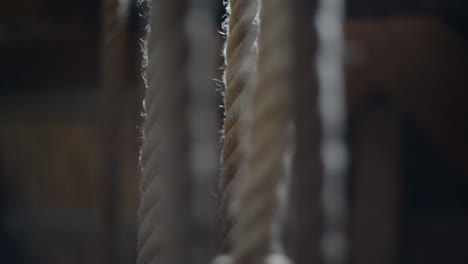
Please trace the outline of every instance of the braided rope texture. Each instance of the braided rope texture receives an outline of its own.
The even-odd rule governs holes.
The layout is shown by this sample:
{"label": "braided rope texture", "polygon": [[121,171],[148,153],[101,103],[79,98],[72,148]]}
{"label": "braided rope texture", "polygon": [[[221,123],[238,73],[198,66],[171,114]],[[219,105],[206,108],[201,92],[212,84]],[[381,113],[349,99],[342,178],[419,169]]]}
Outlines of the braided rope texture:
{"label": "braided rope texture", "polygon": [[140,159],[142,170],[140,186],[141,203],[139,209],[138,253],[137,264],[157,263],[172,264],[189,263],[189,248],[188,241],[190,210],[188,197],[189,193],[188,148],[188,141],[187,102],[188,92],[186,71],[187,47],[184,19],[186,12],[186,0],[154,0],[147,3],[150,9],[150,25],[146,45],[147,61],[145,78],[147,85],[147,89],[144,102],[145,118],[143,129],[144,140],[141,148]]}
{"label": "braided rope texture", "polygon": [[224,25],[227,36],[224,53],[225,57],[225,61],[224,82],[226,89],[224,96],[225,117],[224,124],[224,138],[222,156],[223,167],[221,173],[221,188],[222,192],[221,205],[221,238],[219,251],[224,253],[229,251],[231,239],[230,234],[233,222],[232,210],[231,207],[236,175],[238,174],[241,161],[241,151],[239,151],[240,131],[240,112],[245,105],[245,90],[255,71],[255,66],[257,52],[256,47],[256,41],[258,33],[258,23],[256,18],[258,9],[258,0],[230,0],[226,8],[229,15]]}
{"label": "braided rope texture", "polygon": [[278,191],[288,174],[285,156],[290,147],[290,127],[292,116],[291,102],[292,92],[292,46],[291,39],[292,19],[288,2],[283,0],[264,0],[261,7],[260,16],[259,54],[258,61],[258,80],[251,104],[251,122],[247,128],[250,139],[250,148],[247,152],[247,174],[239,184],[241,185],[237,194],[240,212],[233,228],[234,247],[232,256],[234,264],[256,264],[265,262],[270,254],[281,251],[280,233],[281,225],[279,213],[282,201]]}

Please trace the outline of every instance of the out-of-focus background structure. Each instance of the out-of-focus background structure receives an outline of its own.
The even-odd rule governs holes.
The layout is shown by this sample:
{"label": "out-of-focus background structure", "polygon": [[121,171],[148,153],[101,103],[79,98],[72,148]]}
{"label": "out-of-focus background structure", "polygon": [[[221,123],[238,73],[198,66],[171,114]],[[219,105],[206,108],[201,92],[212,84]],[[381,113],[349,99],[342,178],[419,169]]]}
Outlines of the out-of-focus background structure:
{"label": "out-of-focus background structure", "polygon": [[[2,0],[0,7],[0,263],[108,263],[110,259],[122,263],[134,263],[139,170],[138,159],[140,112],[144,89],[140,75],[140,40],[144,33],[145,22],[135,4],[131,5],[128,18],[128,32],[124,57],[126,61],[126,81],[122,91],[116,144],[113,149],[119,168],[118,184],[114,185],[107,169],[109,161],[102,135],[106,128],[102,119],[99,82],[101,1],[89,0],[74,1],[44,0]],[[468,4],[462,0],[348,0],[346,32],[347,44],[347,85],[351,163],[349,188],[350,214],[350,261],[357,264],[376,263],[447,263],[460,264],[468,262],[468,24]],[[224,9],[219,1],[219,12],[215,14],[219,30]],[[119,187],[116,193],[108,190],[110,185]],[[115,247],[108,247],[110,233]],[[218,33],[220,55],[223,41]],[[110,220],[114,228],[109,230]]]}

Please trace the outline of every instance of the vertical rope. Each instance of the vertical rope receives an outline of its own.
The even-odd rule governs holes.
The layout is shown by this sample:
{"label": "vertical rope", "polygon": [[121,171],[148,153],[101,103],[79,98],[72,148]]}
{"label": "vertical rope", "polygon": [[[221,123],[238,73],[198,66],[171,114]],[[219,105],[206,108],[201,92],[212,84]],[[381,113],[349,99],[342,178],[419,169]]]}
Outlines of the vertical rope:
{"label": "vertical rope", "polygon": [[100,48],[101,60],[100,64],[101,82],[101,91],[102,122],[103,132],[102,134],[104,146],[106,183],[107,183],[107,202],[104,213],[106,230],[107,259],[108,263],[118,263],[119,259],[119,208],[120,196],[119,191],[120,187],[121,177],[119,170],[119,137],[120,124],[123,86],[125,81],[125,50],[126,32],[127,6],[119,0],[103,0],[101,10],[101,34]]}
{"label": "vertical rope", "polygon": [[186,0],[153,0],[150,5],[150,17],[149,34],[147,40],[147,63],[146,74],[147,90],[144,103],[145,117],[143,128],[144,141],[141,150],[140,162],[142,169],[141,185],[140,189],[141,201],[139,210],[138,257],[137,264],[157,263],[172,264],[189,263],[189,248],[188,244],[189,230],[188,220],[190,216],[189,198],[190,196],[188,162],[188,148],[187,95],[188,91],[186,66],[187,56],[187,46],[184,19],[186,12]]}
{"label": "vertical rope", "polygon": [[234,246],[232,257],[234,263],[250,264],[267,262],[272,263],[288,263],[287,259],[281,255],[282,249],[281,241],[282,223],[282,216],[290,171],[290,159],[292,126],[291,121],[292,111],[291,80],[292,49],[291,40],[292,18],[288,2],[281,0],[264,0],[262,4],[260,15],[259,55],[258,62],[258,80],[252,101],[251,109],[252,121],[248,129],[249,142],[250,148],[247,153],[247,175],[241,179],[239,190],[237,194],[240,211],[233,230]]}
{"label": "vertical rope", "polygon": [[322,241],[322,252],[325,264],[342,264],[347,262],[346,219],[347,210],[345,189],[348,154],[344,138],[346,124],[344,79],[343,60],[344,48],[343,31],[342,27],[344,14],[344,0],[320,0],[319,7],[315,23],[317,28],[319,44],[316,63],[318,71],[319,89],[319,105],[321,117],[323,137],[321,147],[324,174],[322,190],[322,201],[324,220],[324,225]]}
{"label": "vertical rope", "polygon": [[191,169],[193,173],[193,194],[191,199],[192,211],[191,223],[192,229],[190,237],[193,252],[190,263],[208,264],[215,251],[215,246],[214,242],[218,212],[216,196],[212,195],[216,181],[219,167],[217,129],[217,104],[215,94],[215,85],[212,79],[214,75],[217,48],[216,31],[214,19],[214,1],[208,0],[191,0],[187,16],[186,26],[190,45],[188,65],[188,76],[191,90],[189,107],[188,111],[189,115],[190,134],[192,139],[192,147],[190,153]]}
{"label": "vertical rope", "polygon": [[225,27],[227,38],[224,51],[225,61],[224,82],[226,89],[224,96],[225,117],[224,124],[224,139],[222,155],[223,167],[221,173],[221,187],[222,191],[221,206],[221,240],[219,250],[224,253],[230,250],[230,234],[233,222],[233,217],[230,209],[232,202],[232,197],[241,160],[241,151],[239,151],[240,129],[239,121],[241,108],[247,107],[243,98],[245,93],[246,87],[251,80],[255,71],[256,56],[257,52],[256,47],[256,42],[258,31],[258,25],[256,21],[258,6],[258,0],[230,0],[226,6],[228,16]]}

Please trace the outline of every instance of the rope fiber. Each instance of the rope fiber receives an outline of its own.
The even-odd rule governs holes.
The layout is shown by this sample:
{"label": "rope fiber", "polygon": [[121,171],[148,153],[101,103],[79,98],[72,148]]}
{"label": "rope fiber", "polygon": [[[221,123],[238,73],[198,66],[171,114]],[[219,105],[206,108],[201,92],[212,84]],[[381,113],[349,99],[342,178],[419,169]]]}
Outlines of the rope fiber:
{"label": "rope fiber", "polygon": [[282,215],[287,196],[287,191],[290,172],[290,161],[288,157],[291,151],[292,113],[291,74],[292,52],[291,37],[292,19],[288,2],[281,0],[264,0],[260,12],[260,23],[258,69],[258,78],[251,104],[251,120],[248,124],[246,137],[249,137],[249,148],[246,155],[247,163],[247,173],[241,177],[240,187],[235,194],[241,210],[237,216],[233,231],[234,246],[232,256],[234,264],[281,263],[288,263],[287,258],[282,255],[281,235],[282,231]]}
{"label": "rope fiber", "polygon": [[190,208],[189,203],[190,187],[190,179],[188,167],[188,143],[187,101],[188,93],[186,67],[187,55],[187,45],[184,21],[186,10],[186,0],[155,0],[146,2],[150,8],[150,18],[149,29],[146,46],[147,61],[145,77],[147,87],[144,104],[143,143],[141,149],[140,160],[142,171],[140,186],[141,203],[139,209],[138,253],[137,264],[157,263],[172,264],[189,263],[189,246],[187,240],[189,229]]}
{"label": "rope fiber", "polygon": [[239,150],[240,132],[241,126],[239,121],[241,108],[245,107],[245,94],[247,85],[251,80],[255,72],[256,54],[256,42],[258,31],[256,19],[258,7],[258,0],[230,0],[226,7],[228,16],[224,26],[226,31],[227,38],[224,51],[225,61],[224,82],[226,89],[224,96],[225,119],[224,122],[224,138],[222,156],[223,167],[221,173],[221,189],[222,193],[221,202],[221,239],[219,249],[220,252],[225,253],[230,250],[230,234],[233,222],[232,209],[231,210],[232,198],[232,194],[235,188],[237,175],[239,171],[240,164],[243,159]]}

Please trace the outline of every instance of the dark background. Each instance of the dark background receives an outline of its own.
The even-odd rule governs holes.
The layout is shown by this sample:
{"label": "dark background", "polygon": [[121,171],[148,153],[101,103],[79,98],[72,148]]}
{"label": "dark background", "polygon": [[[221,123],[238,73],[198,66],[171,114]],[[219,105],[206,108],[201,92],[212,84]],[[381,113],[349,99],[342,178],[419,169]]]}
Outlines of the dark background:
{"label": "dark background", "polygon": [[[138,203],[138,154],[140,117],[139,113],[144,90],[140,74],[140,42],[145,24],[135,4],[131,6],[126,53],[126,85],[121,92],[124,96],[119,124],[119,142],[116,150],[121,174],[117,200],[108,192],[109,180],[105,167],[108,162],[101,136],[103,128],[99,111],[99,79],[100,1],[90,0],[73,1],[53,0],[1,0],[0,8],[0,263],[109,263],[108,249],[104,245],[108,236],[108,204],[115,203],[117,222],[116,250],[111,251],[121,263],[134,263],[135,254],[136,210]],[[350,0],[347,4],[348,75],[349,141],[352,158],[349,182],[351,263],[468,263],[468,122],[468,3],[462,0]],[[215,14],[218,30],[224,14],[220,0]],[[223,43],[222,36],[218,34],[220,51]]]}

